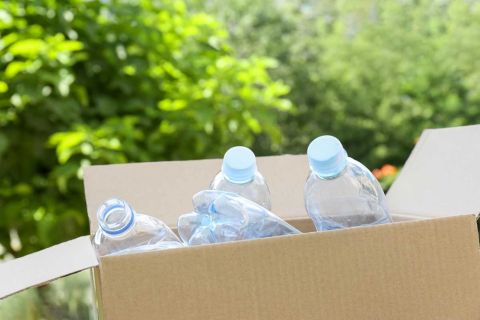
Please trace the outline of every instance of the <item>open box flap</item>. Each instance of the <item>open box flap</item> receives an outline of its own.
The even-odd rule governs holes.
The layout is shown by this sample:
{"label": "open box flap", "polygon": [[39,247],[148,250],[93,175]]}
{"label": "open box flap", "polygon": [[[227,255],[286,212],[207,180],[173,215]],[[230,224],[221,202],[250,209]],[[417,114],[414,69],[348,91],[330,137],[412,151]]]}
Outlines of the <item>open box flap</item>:
{"label": "open box flap", "polygon": [[91,244],[89,236],[85,236],[59,244],[35,253],[19,258],[5,262],[0,263],[0,299],[26,289],[46,283],[61,277],[87,269],[98,265],[98,261],[93,248]]}
{"label": "open box flap", "polygon": [[[138,212],[158,217],[171,227],[176,228],[177,219],[179,215],[192,211],[192,196],[199,191],[207,189],[211,181],[221,168],[221,159],[212,159],[208,160],[174,161],[91,166],[85,169],[84,179],[87,207],[90,223],[90,230],[92,234],[97,230],[96,210],[107,199],[115,197],[125,200]],[[303,189],[309,170],[308,162],[305,155],[282,155],[282,156],[257,157],[258,170],[264,175],[271,190],[273,207],[272,211],[286,220],[307,217],[304,207]]]}
{"label": "open box flap", "polygon": [[480,125],[440,129],[429,129],[424,131],[398,177],[387,194],[387,198],[391,213],[427,218],[466,214],[476,214],[480,212]]}

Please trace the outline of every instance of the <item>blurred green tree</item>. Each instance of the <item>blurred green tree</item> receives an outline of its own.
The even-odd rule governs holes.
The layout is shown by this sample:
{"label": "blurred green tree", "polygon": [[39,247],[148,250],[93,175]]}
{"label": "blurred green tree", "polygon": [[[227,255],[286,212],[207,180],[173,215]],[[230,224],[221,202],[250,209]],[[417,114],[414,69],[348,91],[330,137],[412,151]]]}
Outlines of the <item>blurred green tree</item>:
{"label": "blurred green tree", "polygon": [[268,137],[272,148],[279,148],[282,137],[276,121],[278,113],[291,110],[291,102],[282,98],[289,90],[281,81],[272,81],[266,69],[275,66],[275,60],[261,57],[238,58],[227,43],[228,33],[216,19],[204,13],[189,13],[183,0],[143,1],[91,1],[73,0],[65,1],[39,0],[35,1],[2,1],[0,6],[0,244],[4,247],[3,254],[19,256],[88,232],[82,185],[82,168],[91,164],[212,157],[219,156],[230,146],[236,144],[251,145],[258,136]]}
{"label": "blurred green tree", "polygon": [[195,7],[219,17],[229,28],[232,44],[240,56],[267,55],[279,60],[279,67],[271,71],[272,77],[286,82],[292,88],[288,96],[297,108],[297,112],[283,115],[280,123],[286,137],[282,152],[304,153],[310,140],[319,135],[329,133],[339,137],[351,155],[372,168],[388,163],[402,165],[423,128],[474,124],[480,121],[480,1],[447,0],[443,1],[420,0],[390,1],[363,0],[359,1],[271,0],[258,1],[254,0],[187,0]]}

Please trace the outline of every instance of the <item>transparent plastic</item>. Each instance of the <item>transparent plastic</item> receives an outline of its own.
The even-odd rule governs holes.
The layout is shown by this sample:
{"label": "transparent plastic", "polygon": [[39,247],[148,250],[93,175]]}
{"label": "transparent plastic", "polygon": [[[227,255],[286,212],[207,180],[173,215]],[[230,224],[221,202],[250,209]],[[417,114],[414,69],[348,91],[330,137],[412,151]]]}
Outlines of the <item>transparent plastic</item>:
{"label": "transparent plastic", "polygon": [[346,166],[338,175],[326,178],[321,177],[312,169],[305,185],[304,193],[306,210],[313,221],[318,231],[338,229],[359,226],[380,224],[391,222],[391,218],[388,212],[385,195],[379,183],[369,170],[359,162],[348,157]]}
{"label": "transparent plastic", "polygon": [[93,244],[97,252],[98,256],[117,255],[174,248],[183,247],[184,245],[171,229],[164,223],[158,219],[147,215],[136,213],[126,202],[116,199],[111,199],[104,203],[98,210],[97,215],[99,227],[93,239]]}
{"label": "transparent plastic", "polygon": [[194,212],[180,216],[178,222],[178,231],[181,239],[187,244],[191,246],[204,244],[261,238],[300,233],[301,232],[268,210],[254,202],[233,193],[220,191],[207,190],[197,193],[193,198]]}
{"label": "transparent plastic", "polygon": [[210,185],[210,189],[236,193],[243,197],[248,199],[256,203],[269,210],[271,210],[271,206],[270,193],[268,186],[263,176],[257,171],[256,171],[252,179],[246,182],[242,183],[232,182],[221,172],[218,173],[213,180]]}

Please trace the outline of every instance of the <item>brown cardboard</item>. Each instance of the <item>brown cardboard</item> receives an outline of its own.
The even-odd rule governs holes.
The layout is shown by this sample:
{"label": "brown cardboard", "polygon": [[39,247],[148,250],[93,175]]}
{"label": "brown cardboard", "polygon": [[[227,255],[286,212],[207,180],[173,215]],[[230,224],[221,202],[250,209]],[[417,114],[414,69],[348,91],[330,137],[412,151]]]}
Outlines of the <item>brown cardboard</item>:
{"label": "brown cardboard", "polygon": [[480,318],[480,257],[475,216],[461,216],[449,218],[399,223],[366,228],[356,228],[334,232],[314,233],[224,244],[204,246],[136,255],[101,258],[100,272],[104,304],[103,311],[106,320],[141,319],[195,320],[199,319],[218,320],[230,319],[271,320],[315,319],[336,320],[408,319],[435,320],[443,319],[470,320]]}
{"label": "brown cardboard", "polygon": [[[280,319],[378,320],[401,319],[480,319],[480,262],[476,221],[473,215],[399,223],[372,227],[273,238],[104,258],[95,270],[95,281],[101,314],[107,319],[210,319]],[[396,221],[445,215],[477,212],[480,169],[476,170],[480,151],[468,138],[480,138],[480,126],[426,131],[387,197]],[[178,215],[191,210],[191,198],[194,193],[205,188],[220,168],[221,160],[199,160],[89,167],[85,173],[85,189],[92,234],[97,230],[96,209],[106,199],[112,197],[125,198],[138,212],[155,215],[174,228]],[[0,264],[0,298],[18,291],[97,264],[89,239],[85,237],[41,252],[19,259]],[[303,202],[303,186],[308,173],[306,156],[286,156],[258,158],[259,169],[266,177],[272,192],[273,211],[303,231],[313,231],[313,225],[306,215]],[[454,161],[458,167],[444,173],[447,179],[438,179],[438,170],[447,168]],[[474,172],[466,176],[464,168],[471,168]],[[464,158],[459,157],[460,152],[468,155]]]}
{"label": "brown cardboard", "polygon": [[[171,227],[176,228],[177,219],[179,215],[192,211],[192,196],[199,191],[208,189],[210,182],[221,168],[221,160],[217,159],[207,160],[177,161],[125,164],[87,167],[85,171],[85,187],[87,206],[90,222],[90,228],[92,235],[97,229],[96,212],[101,203],[112,197],[121,198],[129,202],[136,211],[158,217]],[[272,211],[285,219],[306,218],[306,213],[304,208],[303,189],[308,173],[309,167],[305,155],[284,155],[280,156],[258,157],[257,162],[258,168],[266,178],[270,188],[272,197]]]}
{"label": "brown cardboard", "polygon": [[424,217],[428,218],[464,214],[476,214],[480,212],[480,125],[462,127],[425,130],[422,135],[400,174],[388,192],[387,199],[392,212],[413,217]]}

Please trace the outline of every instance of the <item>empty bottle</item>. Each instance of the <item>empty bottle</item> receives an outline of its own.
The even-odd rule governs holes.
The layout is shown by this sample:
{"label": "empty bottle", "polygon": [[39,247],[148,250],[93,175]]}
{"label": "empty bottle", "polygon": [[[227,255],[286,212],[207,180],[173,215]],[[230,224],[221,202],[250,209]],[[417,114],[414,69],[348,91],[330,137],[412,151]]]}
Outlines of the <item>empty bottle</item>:
{"label": "empty bottle", "polygon": [[118,255],[137,252],[183,247],[184,245],[168,226],[158,219],[150,216],[136,213],[129,204],[124,201],[117,199],[110,199],[103,204],[97,211],[97,215],[99,227],[93,240],[94,246],[99,256],[114,255]]}
{"label": "empty bottle", "polygon": [[357,161],[348,157],[340,141],[335,137],[326,135],[318,137],[310,143],[307,153],[311,171],[305,186],[304,193],[306,210],[313,221],[318,231],[344,228],[357,226],[387,223],[392,222],[387,208],[385,195],[378,181],[366,167]]}
{"label": "empty bottle", "polygon": [[238,146],[228,149],[224,156],[221,171],[215,177],[211,183],[210,189],[225,191],[236,193],[270,210],[271,208],[270,191],[263,176],[257,170],[255,154],[249,148]]}
{"label": "empty bottle", "polygon": [[254,202],[242,197],[237,194],[228,192],[208,190],[197,193],[193,198],[194,212],[180,216],[178,220],[178,232],[182,240],[188,245],[192,246],[202,244],[216,243],[240,240],[253,239],[292,234],[297,234],[301,232],[268,210]]}

